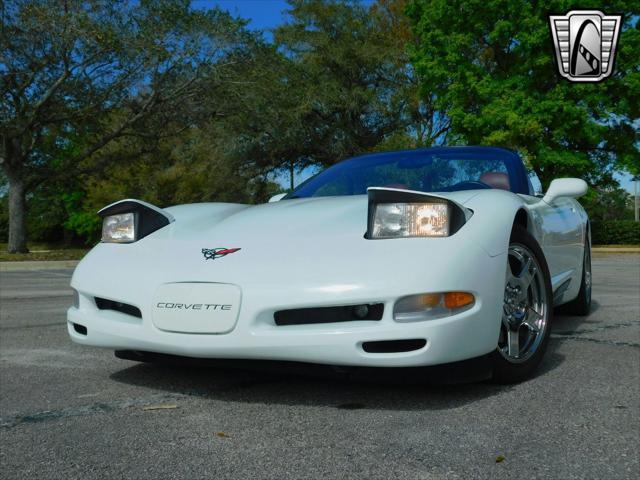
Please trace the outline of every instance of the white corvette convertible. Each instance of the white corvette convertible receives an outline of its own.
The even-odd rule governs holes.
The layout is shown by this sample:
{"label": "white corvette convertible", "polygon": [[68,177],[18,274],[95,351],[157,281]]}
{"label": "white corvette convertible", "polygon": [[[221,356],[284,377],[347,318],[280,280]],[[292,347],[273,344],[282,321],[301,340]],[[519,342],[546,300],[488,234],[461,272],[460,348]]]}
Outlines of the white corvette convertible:
{"label": "white corvette convertible", "polygon": [[68,332],[80,344],[115,349],[118,357],[146,361],[168,356],[225,359],[275,360],[359,367],[434,367],[461,374],[468,379],[491,378],[501,383],[527,379],[541,361],[548,342],[554,306],[565,304],[575,314],[587,315],[592,301],[589,218],[575,198],[587,192],[586,182],[578,179],[555,179],[544,196],[535,196],[522,160],[515,153],[498,148],[452,147],[370,154],[346,160],[318,174],[287,195],[279,195],[262,205],[211,203],[183,205],[162,209],[138,200],[122,200],[104,208],[102,241],[78,264],[72,279],[76,302],[68,311]]}

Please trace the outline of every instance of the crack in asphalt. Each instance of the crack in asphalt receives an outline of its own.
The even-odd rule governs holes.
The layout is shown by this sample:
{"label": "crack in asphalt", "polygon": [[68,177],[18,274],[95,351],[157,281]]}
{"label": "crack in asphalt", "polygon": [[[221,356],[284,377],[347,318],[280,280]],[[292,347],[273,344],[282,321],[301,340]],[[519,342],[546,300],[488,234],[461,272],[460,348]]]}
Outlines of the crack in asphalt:
{"label": "crack in asphalt", "polygon": [[[165,402],[194,398],[209,398],[210,392],[202,389],[184,389],[180,392],[155,394],[142,398],[117,400],[110,402],[99,402],[54,410],[48,410],[31,413],[0,417],[0,429],[10,429],[22,424],[31,424],[58,420],[72,417],[112,413],[136,407],[143,407]],[[231,382],[216,388],[216,392],[240,390],[266,384],[281,382],[281,378],[272,378],[260,380],[243,380]]]}
{"label": "crack in asphalt", "polygon": [[68,323],[65,321],[63,322],[58,322],[42,324],[32,324],[28,325],[16,326],[0,327],[0,331],[17,330],[25,329],[42,328],[48,328],[56,326],[66,325]]}
{"label": "crack in asphalt", "polygon": [[36,300],[58,298],[64,298],[69,297],[70,299],[73,295],[73,292],[70,290],[64,290],[54,294],[46,293],[48,294],[20,294],[4,295],[0,296],[0,300],[5,301],[10,300],[12,301],[17,300],[21,301],[30,300]]}
{"label": "crack in asphalt", "polygon": [[0,427],[5,429],[14,427],[21,424],[29,424],[50,421],[72,417],[114,412],[131,408],[148,406],[157,403],[186,398],[188,396],[184,394],[164,394],[152,395],[142,399],[128,399],[110,402],[101,402],[56,410],[48,410],[27,414],[4,417],[0,417]]}
{"label": "crack in asphalt", "polygon": [[579,330],[574,330],[560,331],[554,332],[554,334],[563,335],[571,335],[589,333],[595,333],[608,330],[612,330],[621,328],[628,327],[640,326],[640,322],[634,321],[629,322],[621,322],[609,324],[593,327],[589,329]]}
{"label": "crack in asphalt", "polygon": [[574,330],[560,331],[551,333],[551,338],[567,340],[571,340],[582,341],[613,346],[623,346],[635,348],[640,348],[640,343],[595,338],[582,336],[588,334],[597,333],[610,330],[614,330],[627,327],[635,327],[640,326],[640,322],[632,321],[630,322],[620,322],[612,324],[603,325],[582,330]]}
{"label": "crack in asphalt", "polygon": [[640,348],[640,343],[636,343],[619,341],[611,340],[597,339],[590,337],[584,337],[577,335],[571,335],[559,334],[551,334],[551,338],[557,339],[582,341],[612,346],[622,346],[636,348]]}

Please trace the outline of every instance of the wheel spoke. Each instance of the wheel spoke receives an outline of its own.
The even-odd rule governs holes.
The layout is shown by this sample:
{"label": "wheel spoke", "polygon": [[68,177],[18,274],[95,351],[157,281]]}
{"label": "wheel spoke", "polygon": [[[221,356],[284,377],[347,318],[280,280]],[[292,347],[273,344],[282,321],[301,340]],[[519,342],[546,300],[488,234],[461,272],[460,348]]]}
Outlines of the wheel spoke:
{"label": "wheel spoke", "polygon": [[509,327],[509,320],[507,314],[503,312],[502,318],[502,322],[503,326],[507,328],[508,331]]}
{"label": "wheel spoke", "polygon": [[519,357],[519,330],[508,329],[507,332],[508,355],[515,358]]}
{"label": "wheel spoke", "polygon": [[537,272],[537,269],[533,266],[533,262],[532,258],[528,258],[526,263],[519,275],[519,279],[521,280],[523,288],[522,294],[526,294],[526,290],[532,283],[533,279]]}
{"label": "wheel spoke", "polygon": [[527,306],[528,311],[529,313],[528,317],[529,319],[529,315],[535,317],[535,321],[537,321],[543,318],[544,318],[542,314],[537,311],[532,307],[531,306]]}
{"label": "wheel spoke", "polygon": [[508,284],[511,282],[516,278],[512,271],[510,262],[507,260],[506,282]]}
{"label": "wheel spoke", "polygon": [[540,332],[540,328],[536,325],[535,320],[528,318],[523,323],[530,331],[536,334]]}

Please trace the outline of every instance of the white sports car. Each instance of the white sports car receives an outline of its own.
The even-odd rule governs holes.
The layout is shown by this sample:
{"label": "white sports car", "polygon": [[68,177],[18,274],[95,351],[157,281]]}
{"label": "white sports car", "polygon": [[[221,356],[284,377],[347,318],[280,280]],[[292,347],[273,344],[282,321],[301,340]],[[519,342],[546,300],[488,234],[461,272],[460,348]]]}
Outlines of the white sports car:
{"label": "white sports car", "polygon": [[440,371],[455,372],[467,380],[493,377],[498,382],[516,382],[530,376],[541,360],[548,342],[554,306],[565,304],[575,315],[589,313],[591,293],[590,238],[588,216],[575,198],[585,193],[588,185],[581,179],[555,179],[544,197],[536,196],[521,158],[509,150],[484,147],[448,147],[370,154],[346,160],[309,179],[288,195],[281,194],[262,205],[211,203],[183,205],[162,209],[138,200],[122,200],[104,208],[102,241],[77,265],[71,284],[76,293],[75,303],[68,311],[68,332],[80,344],[114,349],[118,357],[145,361],[172,356],[199,358],[273,360],[360,367],[410,367],[443,366]]}

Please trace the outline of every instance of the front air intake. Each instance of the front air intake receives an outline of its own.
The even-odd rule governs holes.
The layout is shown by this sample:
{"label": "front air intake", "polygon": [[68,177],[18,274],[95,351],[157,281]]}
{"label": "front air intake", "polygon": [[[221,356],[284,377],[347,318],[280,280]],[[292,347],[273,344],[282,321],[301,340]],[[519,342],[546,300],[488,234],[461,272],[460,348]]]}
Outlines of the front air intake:
{"label": "front air intake", "polygon": [[142,318],[142,315],[140,309],[132,305],[103,298],[95,297],[95,302],[98,309],[103,310],[111,310],[115,311],[131,316]]}
{"label": "front air intake", "polygon": [[72,323],[74,330],[78,334],[86,336],[88,332],[87,333],[87,328],[84,326],[76,323]]}
{"label": "front air intake", "polygon": [[370,320],[379,321],[382,317],[385,306],[381,303],[367,304],[344,306],[323,307],[283,310],[275,312],[274,317],[276,325],[281,326],[313,324]]}
{"label": "front air intake", "polygon": [[363,350],[368,353],[400,353],[418,350],[424,347],[427,343],[425,339],[403,339],[401,340],[377,341],[364,342],[362,345]]}

